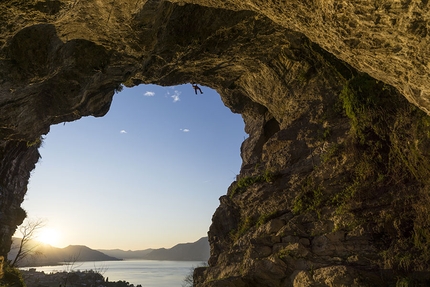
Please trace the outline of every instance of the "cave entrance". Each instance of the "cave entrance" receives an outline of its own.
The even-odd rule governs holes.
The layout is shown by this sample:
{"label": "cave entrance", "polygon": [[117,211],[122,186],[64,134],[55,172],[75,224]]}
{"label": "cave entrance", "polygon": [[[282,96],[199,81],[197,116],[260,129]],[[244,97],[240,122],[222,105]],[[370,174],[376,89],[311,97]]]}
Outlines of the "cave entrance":
{"label": "cave entrance", "polygon": [[28,213],[29,217],[46,218],[48,227],[59,233],[58,247],[64,247],[70,244],[81,244],[96,249],[115,249],[134,250],[150,248],[169,248],[178,243],[193,242],[205,236],[211,222],[212,215],[219,204],[218,198],[224,194],[240,169],[240,145],[245,137],[243,120],[240,115],[232,113],[222,102],[217,92],[207,87],[201,87],[204,93],[196,95],[189,84],[172,87],[163,87],[152,85],[142,85],[132,88],[125,88],[114,96],[110,111],[102,118],[87,117],[74,122],[52,126],[40,149],[41,158],[30,180],[29,189],[23,207]]}

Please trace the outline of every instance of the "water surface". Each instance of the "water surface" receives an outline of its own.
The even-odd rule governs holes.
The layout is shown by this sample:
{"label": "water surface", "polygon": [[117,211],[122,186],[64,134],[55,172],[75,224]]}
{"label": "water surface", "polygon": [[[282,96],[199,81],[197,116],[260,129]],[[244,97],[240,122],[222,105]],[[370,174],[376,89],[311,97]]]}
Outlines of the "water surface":
{"label": "water surface", "polygon": [[[109,281],[126,281],[137,286],[139,283],[143,287],[170,287],[181,286],[185,277],[189,274],[191,269],[203,264],[203,262],[197,261],[167,261],[145,260],[126,260],[122,261],[109,261],[87,262],[77,262],[71,266],[71,265],[44,266],[40,267],[34,267],[38,271],[43,271],[47,273],[59,271],[82,270],[80,271],[89,270],[99,271],[104,277],[109,279]],[[32,267],[21,268],[27,270]]]}

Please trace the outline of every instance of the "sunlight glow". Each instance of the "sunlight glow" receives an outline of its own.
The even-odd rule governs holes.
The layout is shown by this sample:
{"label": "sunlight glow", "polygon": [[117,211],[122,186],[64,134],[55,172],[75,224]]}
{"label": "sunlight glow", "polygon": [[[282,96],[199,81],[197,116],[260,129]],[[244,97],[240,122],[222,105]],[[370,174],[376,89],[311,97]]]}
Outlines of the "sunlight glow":
{"label": "sunlight glow", "polygon": [[49,228],[43,228],[42,230],[41,228],[39,235],[37,236],[37,240],[45,244],[52,245],[50,246],[55,246],[58,244],[59,238],[59,234],[56,230]]}

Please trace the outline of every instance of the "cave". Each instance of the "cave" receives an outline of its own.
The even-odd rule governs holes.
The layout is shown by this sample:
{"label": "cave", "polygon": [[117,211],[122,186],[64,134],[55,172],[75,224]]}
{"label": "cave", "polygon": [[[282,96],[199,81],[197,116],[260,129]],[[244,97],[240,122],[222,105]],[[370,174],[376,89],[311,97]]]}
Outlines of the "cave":
{"label": "cave", "polygon": [[211,249],[210,266],[194,270],[194,284],[199,287],[238,286],[396,286],[410,284],[425,286],[430,281],[429,218],[430,139],[429,62],[427,23],[430,15],[428,1],[401,1],[390,3],[369,0],[357,2],[333,1],[247,1],[177,0],[69,1],[13,0],[0,2],[0,116],[1,120],[0,133],[0,256],[5,256],[9,249],[12,234],[25,217],[21,204],[26,193],[29,176],[39,158],[38,150],[42,136],[48,133],[51,125],[76,120],[84,116],[104,116],[108,111],[115,91],[141,84],[171,86],[195,82],[216,90],[230,111],[242,114],[248,136],[241,145],[242,164],[240,173],[221,198],[208,233]]}

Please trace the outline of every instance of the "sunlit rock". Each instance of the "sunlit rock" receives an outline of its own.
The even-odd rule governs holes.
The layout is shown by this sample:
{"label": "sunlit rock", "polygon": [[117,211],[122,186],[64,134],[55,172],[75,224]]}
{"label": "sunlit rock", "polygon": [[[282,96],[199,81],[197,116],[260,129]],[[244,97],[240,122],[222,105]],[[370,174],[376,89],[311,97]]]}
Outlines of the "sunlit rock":
{"label": "sunlit rock", "polygon": [[25,216],[20,206],[26,192],[29,177],[39,157],[37,149],[52,124],[76,120],[86,115],[102,116],[108,112],[113,95],[124,85],[130,87],[144,83],[171,85],[195,82],[217,89],[226,106],[243,117],[248,137],[241,146],[242,169],[215,211],[209,233],[211,252],[208,268],[197,268],[194,277],[196,286],[379,286],[417,282],[424,285],[430,278],[429,186],[430,170],[430,120],[427,115],[430,110],[429,96],[428,1],[273,1],[259,0],[239,1],[191,0],[171,1],[32,1],[1,1],[0,6],[0,222],[0,255],[5,256],[9,249],[12,235]]}

